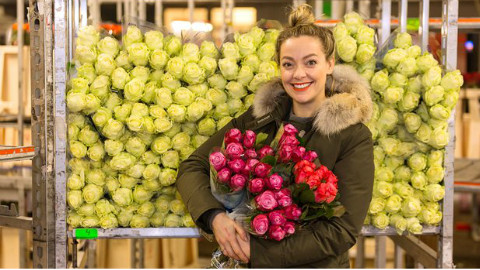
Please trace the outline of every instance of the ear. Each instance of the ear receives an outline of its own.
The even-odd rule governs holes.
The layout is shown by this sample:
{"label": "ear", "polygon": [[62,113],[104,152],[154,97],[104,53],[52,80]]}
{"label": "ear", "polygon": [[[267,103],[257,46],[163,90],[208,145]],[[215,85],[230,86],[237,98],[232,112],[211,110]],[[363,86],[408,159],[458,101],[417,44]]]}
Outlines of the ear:
{"label": "ear", "polygon": [[333,73],[334,68],[335,64],[335,57],[331,57],[331,59],[327,60],[327,68],[328,66],[327,74],[329,74],[329,75]]}

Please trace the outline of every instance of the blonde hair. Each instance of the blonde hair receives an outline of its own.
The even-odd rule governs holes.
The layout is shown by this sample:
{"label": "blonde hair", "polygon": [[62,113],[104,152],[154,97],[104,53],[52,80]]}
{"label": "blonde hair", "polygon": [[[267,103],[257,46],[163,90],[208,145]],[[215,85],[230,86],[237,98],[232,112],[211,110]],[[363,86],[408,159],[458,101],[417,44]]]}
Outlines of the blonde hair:
{"label": "blonde hair", "polygon": [[330,29],[315,25],[315,17],[311,6],[307,4],[302,4],[290,12],[289,19],[289,25],[282,31],[278,37],[276,45],[276,59],[279,63],[280,51],[281,46],[288,38],[303,36],[317,37],[322,45],[322,48],[327,60],[334,58],[335,46],[334,35]]}

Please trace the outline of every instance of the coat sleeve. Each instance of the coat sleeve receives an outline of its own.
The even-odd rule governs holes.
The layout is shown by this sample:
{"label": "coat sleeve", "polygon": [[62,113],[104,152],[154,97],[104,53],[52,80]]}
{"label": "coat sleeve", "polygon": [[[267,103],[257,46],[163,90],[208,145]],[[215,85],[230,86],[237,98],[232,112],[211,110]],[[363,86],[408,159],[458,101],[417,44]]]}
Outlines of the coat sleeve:
{"label": "coat sleeve", "polygon": [[340,256],[349,250],[355,243],[362,226],[370,203],[373,185],[374,172],[373,157],[373,144],[370,132],[366,126],[359,124],[352,127],[352,131],[348,137],[342,140],[342,151],[333,169],[333,173],[337,176],[341,203],[346,209],[346,213],[340,217],[327,220],[323,219],[315,222],[291,236],[279,242],[251,237],[251,263],[253,268],[280,268],[300,266],[320,261],[326,258]]}
{"label": "coat sleeve", "polygon": [[248,111],[238,118],[233,120],[217,132],[204,143],[184,161],[180,165],[176,182],[176,186],[182,198],[196,225],[205,231],[211,231],[200,217],[209,210],[216,209],[224,209],[223,205],[215,199],[211,192],[210,183],[210,175],[209,154],[214,147],[221,147],[225,132],[232,128],[237,128],[242,129],[244,125],[242,123],[250,116],[250,111]]}

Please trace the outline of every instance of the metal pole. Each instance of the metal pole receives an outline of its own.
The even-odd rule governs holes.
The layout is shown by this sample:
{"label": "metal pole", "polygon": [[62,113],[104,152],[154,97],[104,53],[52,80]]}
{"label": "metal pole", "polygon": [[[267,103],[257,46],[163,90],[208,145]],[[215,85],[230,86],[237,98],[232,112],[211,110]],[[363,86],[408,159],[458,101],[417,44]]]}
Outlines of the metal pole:
{"label": "metal pole", "polygon": [[404,259],[405,252],[400,246],[395,243],[394,248],[394,268],[405,268]]}
{"label": "metal pole", "polygon": [[[80,11],[79,15],[80,21],[80,27],[82,26],[86,26],[88,23],[88,9],[87,0],[78,0],[80,1],[79,6]],[[74,30],[78,30],[78,27],[77,29]]]}
{"label": "metal pole", "polygon": [[353,11],[354,9],[354,1],[352,0],[346,0],[346,5],[345,12],[348,13]]}
{"label": "metal pole", "polygon": [[222,15],[223,21],[221,28],[220,37],[223,43],[224,39],[225,41],[227,31],[226,8],[226,1],[228,0],[221,0],[221,6],[223,17]]}
{"label": "metal pole", "polygon": [[158,26],[162,26],[163,24],[163,5],[162,0],[156,0],[155,3],[155,24]]}
{"label": "metal pole", "polygon": [[420,15],[420,21],[419,34],[421,38],[421,45],[422,53],[427,51],[428,47],[429,22],[429,0],[421,0],[420,3],[420,12],[419,17]]}
{"label": "metal pole", "polygon": [[194,11],[195,7],[194,0],[188,0],[189,19],[189,20],[191,27],[193,26],[194,18]]}
{"label": "metal pole", "polygon": [[[448,121],[449,143],[446,148],[445,157],[445,168],[446,170],[444,182],[445,186],[445,196],[443,200],[443,211],[442,230],[439,241],[438,248],[439,259],[437,263],[437,267],[442,268],[453,268],[453,225],[454,169],[453,167],[454,163],[455,130],[454,126],[455,116],[455,108]],[[446,68],[447,71],[455,70],[457,66],[457,54],[458,30],[457,26],[458,18],[458,10],[459,0],[443,0],[442,5],[442,63]]]}
{"label": "metal pole", "polygon": [[139,0],[139,19],[145,21],[146,21],[146,4],[145,0]]}
{"label": "metal pole", "polygon": [[332,1],[331,4],[331,18],[334,19],[341,19],[344,13],[344,2],[342,1]]}
{"label": "metal pole", "polygon": [[316,19],[320,19],[324,16],[323,11],[323,0],[315,0],[314,11],[315,11],[315,15]]}
{"label": "metal pole", "polygon": [[381,38],[379,43],[379,47],[386,42],[387,39],[390,34],[391,26],[391,0],[382,0],[382,16],[381,25],[382,25],[381,32]]}
{"label": "metal pole", "polygon": [[399,3],[399,17],[400,31],[402,32],[406,32],[407,18],[407,12],[408,0],[401,0]]}
{"label": "metal pole", "polygon": [[360,14],[366,18],[370,18],[371,17],[370,14],[371,1],[369,0],[362,0],[364,1],[359,1],[359,7],[358,9]]}
{"label": "metal pole", "polygon": [[364,268],[365,264],[365,237],[363,236],[359,236],[357,240],[357,248],[355,262],[355,268]]}
{"label": "metal pole", "polygon": [[386,268],[386,236],[375,236],[375,268]]}
{"label": "metal pole", "polygon": [[121,22],[122,20],[122,1],[117,1],[116,4],[116,18],[117,22]]}
{"label": "metal pole", "polygon": [[138,0],[131,0],[131,13],[130,15],[135,18],[136,23],[137,22],[138,16]]}

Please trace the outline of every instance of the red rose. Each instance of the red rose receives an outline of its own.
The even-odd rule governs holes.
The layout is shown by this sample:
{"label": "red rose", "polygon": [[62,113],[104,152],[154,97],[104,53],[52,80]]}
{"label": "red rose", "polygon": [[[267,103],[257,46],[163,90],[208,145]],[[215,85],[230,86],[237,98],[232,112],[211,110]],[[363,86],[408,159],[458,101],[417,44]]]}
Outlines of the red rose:
{"label": "red rose", "polygon": [[287,235],[291,235],[295,233],[295,224],[293,222],[287,221],[283,226],[283,228]]}
{"label": "red rose", "polygon": [[329,173],[330,172],[326,166],[321,165],[317,170],[315,170],[314,174],[318,176],[319,178],[323,180],[323,179],[327,178],[327,177]]}
{"label": "red rose", "polygon": [[231,187],[233,191],[238,191],[244,188],[246,184],[248,179],[243,175],[241,174],[236,174],[232,176],[230,180],[230,187]]}
{"label": "red rose", "polygon": [[217,174],[218,183],[219,182],[225,184],[227,184],[228,183],[230,179],[232,174],[231,170],[227,168],[222,168]]}
{"label": "red rose", "polygon": [[280,148],[281,148],[288,145],[289,146],[293,147],[291,148],[298,146],[300,143],[297,138],[293,135],[289,135],[282,137],[280,140]]}
{"label": "red rose", "polygon": [[284,134],[291,135],[295,135],[299,132],[298,131],[292,124],[286,124],[284,127]]}
{"label": "red rose", "polygon": [[244,154],[246,158],[257,158],[258,156],[257,152],[253,149],[247,149]]}
{"label": "red rose", "polygon": [[285,224],[286,220],[285,216],[284,218],[283,210],[276,210],[268,213],[268,218],[270,222],[271,225],[278,225],[282,226]]}
{"label": "red rose", "polygon": [[269,238],[278,241],[280,241],[285,237],[286,233],[281,226],[276,225],[270,226],[268,233]]}
{"label": "red rose", "polygon": [[258,209],[261,211],[270,211],[274,209],[278,206],[278,204],[272,191],[267,190],[260,194],[255,197],[255,201]]}
{"label": "red rose", "polygon": [[300,217],[302,213],[302,210],[295,204],[293,204],[284,208],[284,214],[287,219],[292,220],[298,220]]}
{"label": "red rose", "polygon": [[268,230],[269,226],[269,222],[268,217],[264,214],[260,214],[256,216],[252,219],[251,226],[256,235],[260,235],[260,236],[265,234]]}
{"label": "red rose", "polygon": [[233,143],[228,144],[225,151],[228,157],[232,159],[239,158],[240,158],[244,151],[243,146],[239,143],[231,142]]}
{"label": "red rose", "polygon": [[259,157],[259,159],[261,159],[266,156],[274,156],[275,152],[274,152],[273,148],[268,145],[265,146],[264,146],[258,151]]}
{"label": "red rose", "polygon": [[307,160],[311,162],[313,162],[318,156],[316,152],[314,151],[307,151],[303,157],[303,159]]}
{"label": "red rose", "polygon": [[298,162],[302,160],[304,155],[305,155],[306,150],[305,147],[300,146],[295,148],[294,149],[292,154],[292,158],[294,162]]}
{"label": "red rose", "polygon": [[243,141],[243,145],[247,148],[252,148],[255,144],[256,139],[256,135],[255,132],[251,131],[252,130],[247,130],[245,133]]}
{"label": "red rose", "polygon": [[282,207],[286,207],[292,205],[293,202],[291,197],[286,196],[284,197],[283,197],[279,199],[277,199],[277,201],[278,205]]}
{"label": "red rose", "polygon": [[276,199],[278,200],[284,197],[291,197],[291,192],[288,188],[284,188],[278,191],[274,192],[275,196]]}
{"label": "red rose", "polygon": [[284,181],[282,177],[276,173],[275,173],[268,177],[266,183],[268,188],[272,190],[280,190],[282,187],[283,181]]}
{"label": "red rose", "polygon": [[226,164],[226,157],[220,152],[214,152],[210,154],[209,159],[210,163],[214,168],[217,172],[221,170]]}
{"label": "red rose", "polygon": [[287,162],[291,160],[293,151],[294,150],[294,146],[288,145],[283,145],[279,150],[279,161],[283,162]]}
{"label": "red rose", "polygon": [[326,176],[326,181],[330,183],[332,183],[336,185],[338,181],[337,177],[330,171],[329,170],[330,174],[329,173],[327,177]]}
{"label": "red rose", "polygon": [[[312,172],[315,170],[316,166],[314,163],[304,160],[303,160],[299,162],[294,166],[294,174],[296,175],[302,170],[308,170]],[[310,169],[307,169],[308,168]]]}
{"label": "red rose", "polygon": [[236,173],[240,173],[244,168],[245,167],[245,163],[242,159],[236,158],[238,159],[231,160],[227,162],[228,166],[232,171]]}
{"label": "red rose", "polygon": [[248,189],[250,193],[256,194],[260,193],[264,190],[265,186],[265,180],[262,178],[253,178],[255,179],[251,179],[248,184]]}
{"label": "red rose", "polygon": [[267,177],[267,176],[270,172],[272,168],[272,166],[268,164],[261,162],[260,162],[256,164],[254,168],[254,173],[257,177],[261,177],[262,178]]}
{"label": "red rose", "polygon": [[259,163],[259,160],[255,159],[248,159],[246,162],[245,166],[242,172],[243,174],[248,175],[252,172],[255,165]]}
{"label": "red rose", "polygon": [[306,182],[312,190],[320,185],[322,179],[318,176],[318,175],[314,174],[310,176],[306,179]]}
{"label": "red rose", "polygon": [[242,139],[242,134],[240,130],[236,128],[234,128],[229,130],[225,133],[224,138],[225,145],[227,145],[233,142],[237,143],[241,143]]}
{"label": "red rose", "polygon": [[335,198],[337,193],[337,189],[334,184],[330,183],[321,183],[320,185],[314,193],[315,197],[315,202],[320,203],[324,202],[331,203]]}

